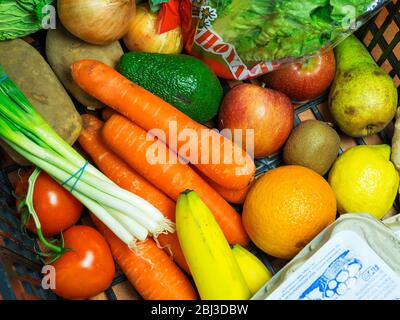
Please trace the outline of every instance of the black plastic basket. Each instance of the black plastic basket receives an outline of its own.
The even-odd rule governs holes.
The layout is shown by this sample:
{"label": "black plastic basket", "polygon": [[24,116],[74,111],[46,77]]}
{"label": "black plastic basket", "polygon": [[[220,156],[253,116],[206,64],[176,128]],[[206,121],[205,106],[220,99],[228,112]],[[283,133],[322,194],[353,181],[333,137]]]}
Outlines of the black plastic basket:
{"label": "black plastic basket", "polygon": [[[13,184],[16,178],[19,167],[10,160],[4,153],[0,153],[1,168],[0,177],[0,299],[58,299],[50,290],[44,290],[41,285],[41,275],[42,264],[35,253],[35,240],[27,234],[20,231],[20,223],[16,215],[15,200],[12,194]],[[357,32],[357,36],[363,41],[377,62],[395,81],[399,89],[400,81],[400,0],[391,2]],[[316,100],[303,105],[297,106],[295,111],[296,115],[295,120],[296,124],[307,119],[331,120],[326,104],[326,95]],[[99,295],[96,299],[141,299],[122,273],[117,272],[115,279],[109,289],[103,294]],[[393,125],[391,125],[378,135],[362,139],[352,139],[343,135],[341,147],[342,151],[356,144],[370,144],[389,143],[393,132]],[[276,167],[281,163],[281,155],[277,154],[257,161],[257,175]],[[284,261],[272,259],[258,252],[259,256],[273,273],[283,265]],[[240,82],[237,81],[221,81],[226,90]],[[43,53],[43,41],[35,42],[37,49]],[[40,31],[38,38],[43,38],[44,31]],[[397,201],[393,213],[397,210]]]}

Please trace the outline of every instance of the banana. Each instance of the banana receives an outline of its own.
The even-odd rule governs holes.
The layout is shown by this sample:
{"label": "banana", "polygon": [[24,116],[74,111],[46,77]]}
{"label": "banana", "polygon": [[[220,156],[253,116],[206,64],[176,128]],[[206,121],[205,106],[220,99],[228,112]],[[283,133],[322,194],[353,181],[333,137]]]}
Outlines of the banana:
{"label": "banana", "polygon": [[187,191],[179,195],[176,208],[176,228],[179,240],[185,257],[202,300],[245,300],[251,298],[251,293],[249,289],[224,235],[214,217],[209,209],[194,191]]}
{"label": "banana", "polygon": [[272,275],[263,263],[254,255],[240,245],[235,244],[232,249],[233,254],[239,266],[247,284],[250,290],[253,295],[268,281],[271,279]]}

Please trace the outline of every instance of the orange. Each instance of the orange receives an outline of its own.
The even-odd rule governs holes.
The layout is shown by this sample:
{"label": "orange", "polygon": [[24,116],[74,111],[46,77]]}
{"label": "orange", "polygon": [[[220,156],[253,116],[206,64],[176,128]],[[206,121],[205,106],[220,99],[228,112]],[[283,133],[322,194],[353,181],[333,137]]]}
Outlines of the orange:
{"label": "orange", "polygon": [[269,171],[256,181],[249,193],[245,202],[242,216],[245,229],[253,242],[261,249],[268,254],[283,259],[289,259],[293,257],[322,230],[336,219],[336,199],[333,191],[325,179],[315,172],[302,166],[284,166]]}

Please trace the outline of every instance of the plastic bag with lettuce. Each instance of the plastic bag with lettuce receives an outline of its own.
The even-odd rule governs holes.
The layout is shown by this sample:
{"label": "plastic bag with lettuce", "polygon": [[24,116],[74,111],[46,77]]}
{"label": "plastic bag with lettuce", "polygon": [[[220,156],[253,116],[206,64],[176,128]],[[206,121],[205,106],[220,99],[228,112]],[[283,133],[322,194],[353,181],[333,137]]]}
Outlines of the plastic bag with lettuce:
{"label": "plastic bag with lettuce", "polygon": [[51,14],[53,13],[55,21],[55,8],[50,6],[56,1],[54,0],[0,0],[0,41],[5,40],[14,39],[28,35],[37,31],[45,27],[44,24],[48,24],[51,20]]}
{"label": "plastic bag with lettuce", "polygon": [[276,68],[281,64],[314,54],[320,50],[326,49],[334,46],[342,39],[353,32],[377,12],[385,4],[390,1],[382,0],[181,0],[180,5],[182,27],[184,32],[187,51],[205,61],[219,76],[230,79],[244,79],[258,76]]}

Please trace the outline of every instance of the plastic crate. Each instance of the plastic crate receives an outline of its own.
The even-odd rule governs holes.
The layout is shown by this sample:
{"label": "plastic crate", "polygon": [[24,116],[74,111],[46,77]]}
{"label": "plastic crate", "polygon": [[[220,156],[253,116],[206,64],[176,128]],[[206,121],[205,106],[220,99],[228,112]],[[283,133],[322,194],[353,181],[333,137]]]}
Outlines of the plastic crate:
{"label": "plastic crate", "polygon": [[[5,153],[0,151],[0,164],[1,168],[0,175],[0,299],[58,299],[51,291],[42,289],[41,284],[41,272],[42,264],[35,254],[35,240],[27,234],[20,231],[20,223],[15,214],[15,201],[12,195],[12,190],[18,174],[19,167],[11,161]],[[362,27],[356,34],[362,40],[377,62],[395,81],[399,91],[400,76],[400,0],[395,0],[382,9],[379,14]],[[316,119],[333,122],[327,108],[326,95],[306,104],[296,106],[295,113],[295,124],[308,119]],[[116,277],[108,290],[93,299],[140,299],[140,297],[121,272],[117,271]],[[363,139],[353,139],[341,134],[341,152],[357,144],[372,144],[389,143],[393,132],[393,125],[389,125],[385,130],[377,135]],[[257,176],[277,166],[282,162],[280,153],[267,158],[257,160]],[[258,255],[273,273],[282,267],[285,261],[274,259],[269,257],[257,251]],[[230,88],[240,83],[239,81],[221,81],[226,92]],[[34,42],[34,46],[43,54],[43,41]],[[44,32],[38,32],[38,39],[43,39]],[[398,200],[396,200],[395,208],[391,211],[396,213]],[[256,79],[247,81],[257,83]],[[82,223],[87,222],[84,217]]]}

